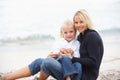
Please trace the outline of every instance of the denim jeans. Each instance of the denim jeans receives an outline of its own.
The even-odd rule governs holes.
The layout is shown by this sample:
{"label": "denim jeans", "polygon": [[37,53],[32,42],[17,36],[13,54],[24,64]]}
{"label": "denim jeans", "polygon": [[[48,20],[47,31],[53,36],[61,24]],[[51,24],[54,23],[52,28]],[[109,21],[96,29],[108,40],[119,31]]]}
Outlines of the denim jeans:
{"label": "denim jeans", "polygon": [[45,73],[52,76],[58,80],[64,80],[63,77],[63,73],[61,64],[56,60],[53,58],[46,58],[44,59],[41,58],[37,59],[30,64],[29,67],[30,70],[32,75],[36,74],[37,73],[41,70]]}
{"label": "denim jeans", "polygon": [[[60,80],[64,80],[63,68],[62,67],[61,63],[53,58],[46,58],[44,59],[41,58],[37,59],[30,64],[29,67],[30,70],[32,75],[33,75],[37,73],[41,70],[45,73],[54,77],[55,79]],[[80,65],[81,67],[80,63],[73,63],[74,66],[77,71],[80,72],[81,70],[81,69]],[[71,80],[79,80],[74,77],[78,77],[76,75],[71,77],[73,77],[73,79]],[[80,80],[80,78],[78,79]]]}
{"label": "denim jeans", "polygon": [[70,76],[72,80],[80,80],[81,79],[82,69],[81,64],[77,62],[73,63],[72,62],[69,57],[65,56],[60,58],[59,57],[59,62],[60,62],[62,66],[63,73],[64,79],[66,76]]}

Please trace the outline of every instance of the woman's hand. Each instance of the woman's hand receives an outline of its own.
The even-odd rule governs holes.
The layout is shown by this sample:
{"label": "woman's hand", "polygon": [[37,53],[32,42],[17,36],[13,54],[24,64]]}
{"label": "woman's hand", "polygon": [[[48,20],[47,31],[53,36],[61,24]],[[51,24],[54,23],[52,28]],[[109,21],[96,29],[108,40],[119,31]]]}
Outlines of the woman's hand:
{"label": "woman's hand", "polygon": [[70,48],[67,48],[67,50],[68,54],[69,54],[73,55],[74,51]]}

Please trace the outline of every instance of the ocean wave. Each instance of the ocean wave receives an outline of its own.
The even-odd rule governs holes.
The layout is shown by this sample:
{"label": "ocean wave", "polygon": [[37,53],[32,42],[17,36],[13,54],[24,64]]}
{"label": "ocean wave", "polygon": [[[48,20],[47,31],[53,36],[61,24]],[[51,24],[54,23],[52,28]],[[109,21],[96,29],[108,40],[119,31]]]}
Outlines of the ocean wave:
{"label": "ocean wave", "polygon": [[99,31],[100,34],[103,39],[104,42],[107,43],[116,43],[120,44],[120,28],[110,28],[112,29],[107,29]]}
{"label": "ocean wave", "polygon": [[[44,40],[56,40],[54,39],[58,36],[54,36],[51,34],[39,34],[35,33],[37,34],[32,34],[21,36],[23,35],[17,35],[17,34],[14,36],[10,36],[10,34],[8,38],[8,36],[4,36],[0,38],[0,44],[13,42],[22,41],[26,41],[37,40],[41,40],[39,41]],[[109,29],[99,30],[99,31],[100,34],[103,38],[108,40],[109,39],[114,40],[112,39],[116,40],[117,37],[117,41],[119,41],[120,43],[120,37],[118,37],[120,34],[120,28],[113,28]]]}
{"label": "ocean wave", "polygon": [[119,27],[117,28],[113,28],[101,30],[98,31],[102,34],[120,34],[120,28]]}
{"label": "ocean wave", "polygon": [[18,36],[13,38],[14,37],[8,37],[0,39],[0,43],[7,43],[19,41],[25,41],[38,40],[54,40],[56,38],[54,36],[45,34],[44,35],[42,34],[43,35],[39,34],[32,34],[34,35],[25,36],[27,37],[22,37]]}

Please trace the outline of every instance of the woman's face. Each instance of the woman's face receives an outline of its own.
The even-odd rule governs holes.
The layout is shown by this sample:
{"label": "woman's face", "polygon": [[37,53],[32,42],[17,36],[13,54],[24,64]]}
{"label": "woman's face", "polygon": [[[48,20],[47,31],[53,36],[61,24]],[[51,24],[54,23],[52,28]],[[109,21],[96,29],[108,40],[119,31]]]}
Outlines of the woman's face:
{"label": "woman's face", "polygon": [[81,20],[79,15],[76,15],[74,19],[74,25],[76,29],[77,30],[79,30],[77,31],[81,33],[84,34],[84,32],[88,27],[87,28],[87,23],[82,20]]}

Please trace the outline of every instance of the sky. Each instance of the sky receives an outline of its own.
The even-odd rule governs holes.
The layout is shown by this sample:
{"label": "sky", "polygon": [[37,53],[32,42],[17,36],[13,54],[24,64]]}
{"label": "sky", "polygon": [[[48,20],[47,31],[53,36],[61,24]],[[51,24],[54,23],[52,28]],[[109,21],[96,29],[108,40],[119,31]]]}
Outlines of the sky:
{"label": "sky", "polygon": [[120,1],[118,0],[0,0],[0,32],[3,33],[9,34],[11,33],[15,33],[13,34],[20,32],[20,34],[27,34],[27,32],[34,32],[32,33],[40,32],[44,34],[45,33],[49,33],[54,35],[55,32],[58,32],[59,28],[63,23],[65,20],[70,19],[72,20],[74,13],[78,10],[82,9],[86,9],[90,15],[91,18],[94,24],[96,29],[99,30],[112,28],[116,28],[116,27],[120,28],[119,24],[120,18],[119,13],[120,15]]}

